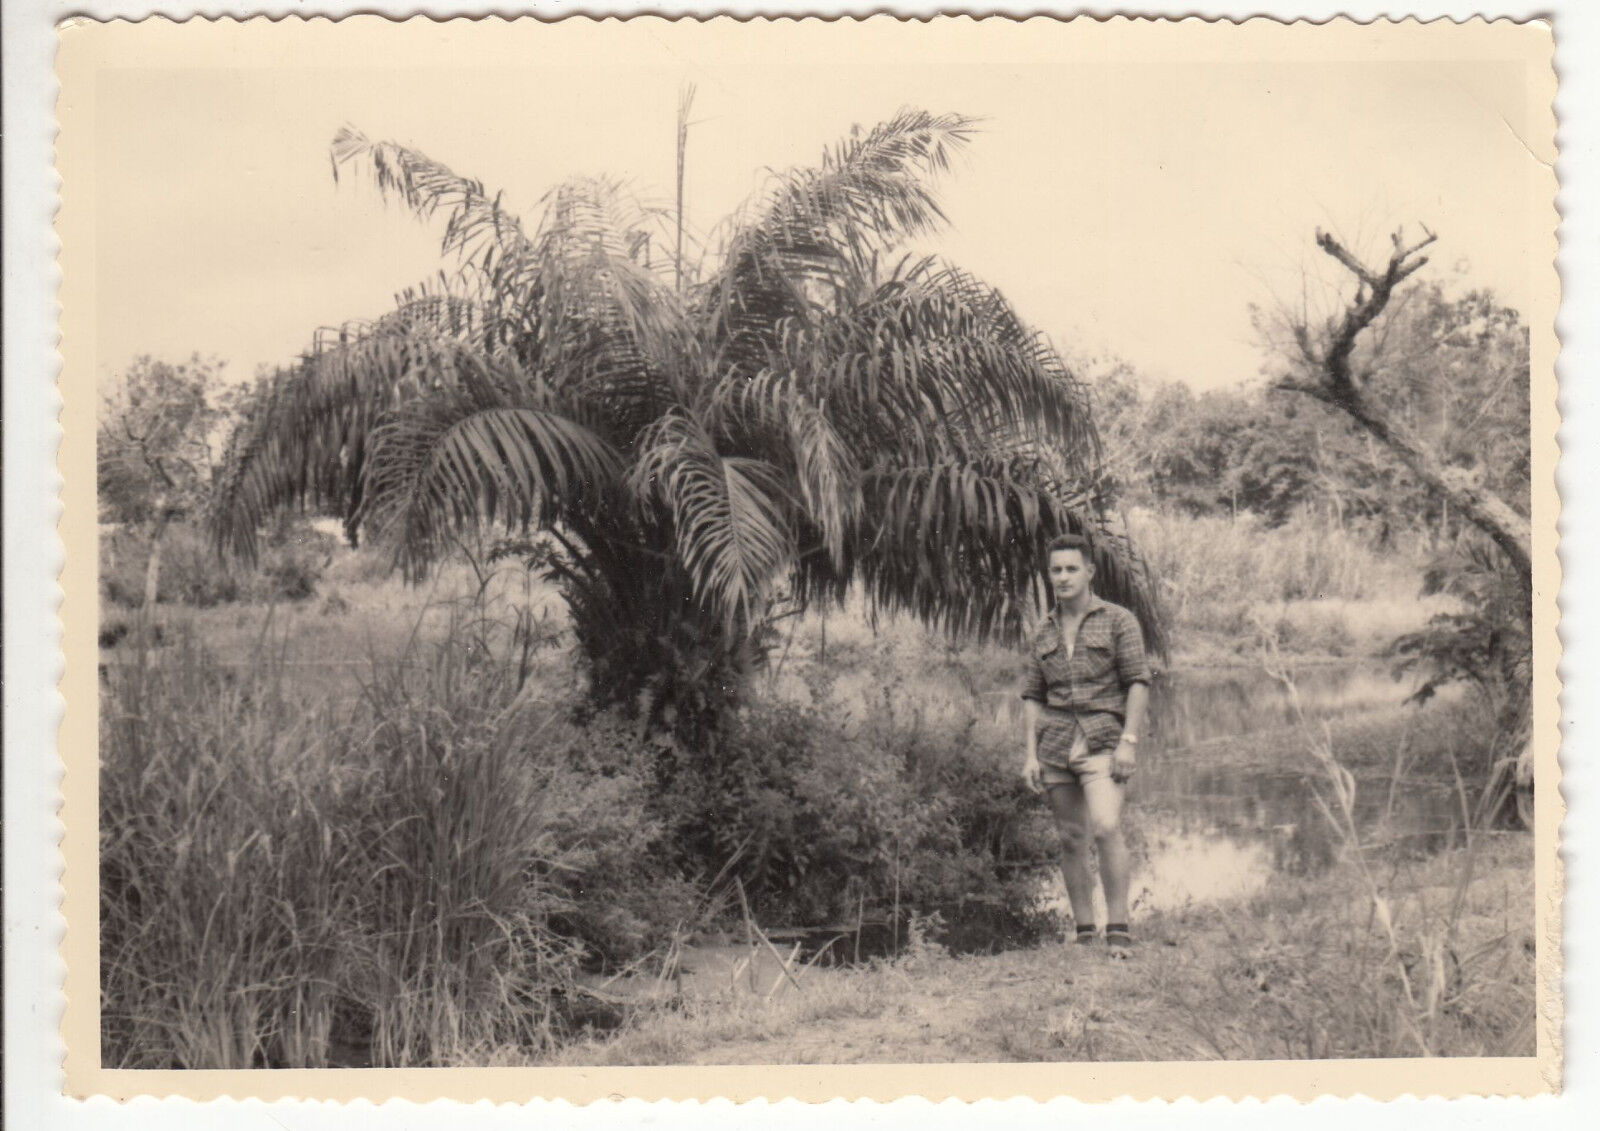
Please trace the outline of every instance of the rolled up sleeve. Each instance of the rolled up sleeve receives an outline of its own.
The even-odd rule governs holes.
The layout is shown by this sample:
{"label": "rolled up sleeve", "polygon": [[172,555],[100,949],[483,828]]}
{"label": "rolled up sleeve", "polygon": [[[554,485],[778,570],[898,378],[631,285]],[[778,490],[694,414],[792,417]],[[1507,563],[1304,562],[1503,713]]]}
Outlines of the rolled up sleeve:
{"label": "rolled up sleeve", "polygon": [[1123,609],[1117,619],[1115,630],[1116,659],[1119,682],[1125,690],[1136,683],[1152,683],[1152,674],[1145,652],[1141,629],[1135,616]]}

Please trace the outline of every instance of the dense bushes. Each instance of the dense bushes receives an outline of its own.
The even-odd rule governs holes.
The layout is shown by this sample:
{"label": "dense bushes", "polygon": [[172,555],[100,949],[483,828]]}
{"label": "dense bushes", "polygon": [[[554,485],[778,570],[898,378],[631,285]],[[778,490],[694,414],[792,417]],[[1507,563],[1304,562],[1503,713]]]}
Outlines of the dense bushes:
{"label": "dense bushes", "polygon": [[[239,601],[301,600],[313,596],[325,569],[338,548],[338,540],[303,523],[286,524],[265,546],[258,568],[247,569],[218,555],[204,531],[187,523],[172,523],[164,533],[157,601],[202,608]],[[150,551],[148,535],[136,527],[104,529],[100,542],[100,583],[103,602],[128,609],[140,608],[144,601],[146,569]]]}
{"label": "dense bushes", "polygon": [[724,868],[721,891],[737,876],[763,925],[908,921],[913,914],[955,917],[970,899],[1016,942],[1044,926],[1029,868],[1049,855],[1041,808],[1019,786],[1012,742],[975,725],[931,725],[889,709],[848,712],[821,680],[810,702],[760,693],[727,720],[713,746],[691,754],[644,739],[634,724],[608,714],[575,722],[570,700],[543,701],[522,683],[527,667],[497,659],[505,639],[459,621],[443,627],[438,643],[375,662],[357,701],[309,698],[264,649],[243,673],[214,663],[181,627],[107,671],[102,691],[101,920],[104,1061],[109,1065],[215,1067],[455,1063],[515,1045],[537,1051],[563,1039],[595,1005],[582,986],[585,971],[615,971],[704,926],[709,881]]}
{"label": "dense bushes", "polygon": [[1034,909],[1036,890],[1026,866],[1048,858],[1050,849],[1041,809],[1019,781],[1016,742],[967,721],[952,726],[923,724],[918,716],[897,718],[889,695],[864,712],[848,711],[823,680],[814,683],[810,703],[759,695],[729,720],[715,749],[696,756],[673,755],[660,805],[688,864],[710,871],[733,859],[732,874],[741,877],[760,920],[795,924],[849,924],[862,914],[879,919],[939,912],[948,920],[973,898],[1012,937],[1030,937],[1048,924]]}

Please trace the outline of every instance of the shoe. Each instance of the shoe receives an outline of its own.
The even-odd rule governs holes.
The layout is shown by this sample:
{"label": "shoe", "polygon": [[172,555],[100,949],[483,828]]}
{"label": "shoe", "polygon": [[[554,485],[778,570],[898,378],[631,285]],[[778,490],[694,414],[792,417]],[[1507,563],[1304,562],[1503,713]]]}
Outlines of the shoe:
{"label": "shoe", "polygon": [[1097,927],[1092,924],[1078,926],[1076,930],[1075,944],[1080,946],[1093,944],[1097,938]]}
{"label": "shoe", "polygon": [[1125,925],[1107,925],[1106,934],[1106,939],[1109,955],[1114,958],[1125,959],[1132,956],[1134,944],[1130,929]]}

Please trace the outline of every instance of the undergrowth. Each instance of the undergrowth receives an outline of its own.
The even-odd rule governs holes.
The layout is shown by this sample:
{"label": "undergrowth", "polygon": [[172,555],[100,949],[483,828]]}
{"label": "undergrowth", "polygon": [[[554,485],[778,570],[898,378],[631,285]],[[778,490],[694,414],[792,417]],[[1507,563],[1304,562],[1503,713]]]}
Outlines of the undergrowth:
{"label": "undergrowth", "polygon": [[661,870],[657,826],[648,810],[649,778],[628,745],[577,728],[516,680],[516,669],[465,645],[471,633],[454,631],[398,660],[374,660],[360,699],[309,699],[286,681],[265,633],[256,665],[237,675],[209,664],[203,649],[189,637],[108,671],[102,694],[101,891],[103,1062],[120,1067],[315,1067],[335,1063],[346,1049],[385,1065],[450,1064],[466,1049],[491,1044],[543,1049],[584,1018],[579,971],[635,958],[693,906],[693,891]]}
{"label": "undergrowth", "polygon": [[245,663],[218,664],[180,618],[166,620],[159,638],[139,614],[116,662],[104,665],[101,710],[101,903],[103,1062],[122,1067],[314,1067],[332,1064],[429,1065],[467,1062],[493,1047],[545,1052],[595,1024],[615,1024],[616,1011],[589,992],[586,975],[661,967],[685,940],[727,911],[736,881],[762,924],[868,923],[902,939],[917,915],[958,926],[964,906],[1002,923],[1009,943],[1032,941],[1053,924],[1037,910],[1028,867],[1048,852],[1045,826],[1019,784],[1011,733],[899,712],[890,693],[863,715],[844,710],[822,678],[804,703],[758,690],[701,751],[665,746],[616,713],[578,714],[567,686],[546,690],[533,656],[560,640],[541,617],[489,615],[480,601],[460,599],[393,653],[370,655],[350,697],[349,676],[310,683],[267,616]]}

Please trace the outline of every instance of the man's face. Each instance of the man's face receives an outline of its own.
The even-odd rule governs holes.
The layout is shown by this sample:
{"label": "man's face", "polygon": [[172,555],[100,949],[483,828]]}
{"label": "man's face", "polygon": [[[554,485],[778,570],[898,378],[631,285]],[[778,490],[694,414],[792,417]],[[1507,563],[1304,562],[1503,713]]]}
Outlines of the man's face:
{"label": "man's face", "polygon": [[1094,573],[1093,567],[1085,559],[1081,551],[1074,550],[1058,550],[1051,553],[1048,568],[1049,580],[1057,602],[1073,601],[1088,590]]}

